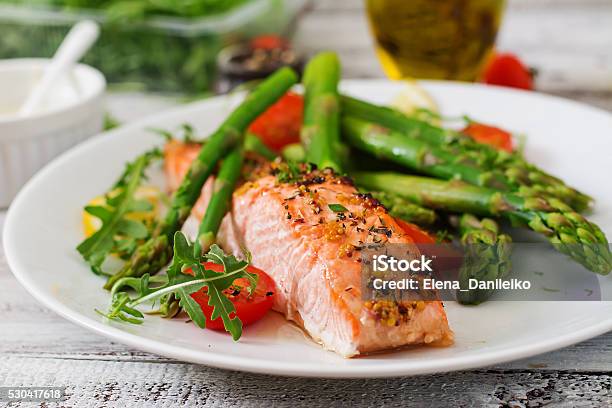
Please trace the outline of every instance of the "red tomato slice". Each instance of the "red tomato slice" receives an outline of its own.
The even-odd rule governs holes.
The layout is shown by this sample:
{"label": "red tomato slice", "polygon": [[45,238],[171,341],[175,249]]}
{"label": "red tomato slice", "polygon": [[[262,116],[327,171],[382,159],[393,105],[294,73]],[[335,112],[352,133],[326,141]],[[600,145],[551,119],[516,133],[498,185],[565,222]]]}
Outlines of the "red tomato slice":
{"label": "red tomato slice", "polygon": [[302,96],[292,92],[288,92],[261,115],[250,125],[248,130],[259,137],[266,146],[278,153],[285,146],[289,144],[300,142],[300,130],[302,122],[303,112],[303,100]]}
{"label": "red tomato slice", "polygon": [[511,133],[499,128],[479,123],[470,123],[462,132],[470,136],[471,138],[480,143],[489,145],[498,149],[512,152],[513,148],[512,143],[512,137]]}
{"label": "red tomato slice", "polygon": [[[247,279],[243,278],[236,279],[231,287],[223,292],[234,305],[236,309],[236,315],[242,321],[242,325],[246,326],[259,320],[269,311],[272,306],[274,301],[275,285],[271,277],[261,270],[252,266],[248,266],[246,271],[259,275],[258,285],[252,295],[248,295],[247,288],[249,285]],[[190,296],[201,306],[206,318],[206,328],[217,330],[225,330],[222,319],[220,317],[213,320],[210,319],[214,307],[208,305],[209,298],[206,292],[206,287]],[[223,266],[210,262],[203,263],[206,269],[218,272],[223,272]],[[185,272],[191,274],[191,269]]]}
{"label": "red tomato slice", "polygon": [[533,90],[533,80],[532,75],[528,67],[523,64],[518,57],[513,54],[507,53],[503,53],[494,55],[485,69],[483,77],[483,82],[490,84],[529,90]]}

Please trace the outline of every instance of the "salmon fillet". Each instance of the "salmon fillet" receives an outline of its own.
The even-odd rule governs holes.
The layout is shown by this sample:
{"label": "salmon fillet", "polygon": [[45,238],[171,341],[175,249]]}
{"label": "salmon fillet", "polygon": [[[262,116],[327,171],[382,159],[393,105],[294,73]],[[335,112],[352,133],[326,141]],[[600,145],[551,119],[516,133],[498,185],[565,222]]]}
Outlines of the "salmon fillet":
{"label": "salmon fillet", "polygon": [[[298,182],[279,182],[278,170],[282,164],[273,163],[259,167],[258,171],[248,170],[248,180],[235,191],[231,211],[224,219],[218,235],[219,244],[227,251],[240,255],[244,247],[251,252],[253,265],[267,272],[277,285],[274,309],[303,328],[311,337],[325,348],[346,357],[410,345],[450,345],[453,338],[442,303],[438,301],[420,301],[416,302],[364,301],[361,295],[361,278],[360,247],[367,243],[380,242],[414,244],[382,206],[371,197],[359,193],[348,178],[336,176],[329,170],[313,171],[301,176]],[[165,168],[170,189],[177,187],[200,146],[170,142],[166,148]],[[201,218],[213,186],[210,179],[203,188],[203,193],[193,211],[194,217]],[[328,204],[341,204],[348,212],[337,213],[331,210]]]}

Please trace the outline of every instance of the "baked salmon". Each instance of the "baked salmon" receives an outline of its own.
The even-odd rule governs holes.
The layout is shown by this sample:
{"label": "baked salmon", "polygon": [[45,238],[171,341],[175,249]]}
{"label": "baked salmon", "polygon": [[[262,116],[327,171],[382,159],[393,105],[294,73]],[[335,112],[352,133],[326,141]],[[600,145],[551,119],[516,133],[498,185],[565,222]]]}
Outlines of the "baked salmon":
{"label": "baked salmon", "polygon": [[[335,175],[331,170],[313,170],[294,175],[281,163],[263,163],[255,159],[245,176],[243,184],[234,192],[231,210],[224,219],[218,235],[219,244],[227,251],[240,255],[244,248],[251,252],[253,265],[267,272],[274,280],[277,287],[274,309],[304,329],[311,337],[325,348],[346,357],[410,345],[450,345],[453,338],[442,303],[438,301],[363,301],[361,294],[361,277],[360,248],[365,244],[375,242],[414,244],[383,206],[368,195],[360,194],[348,178]],[[165,169],[169,187],[176,189],[199,149],[199,145],[172,141],[165,148]],[[197,219],[202,217],[213,184],[210,179],[204,187],[201,196],[192,213]],[[334,212],[334,204],[344,207],[347,211]]]}

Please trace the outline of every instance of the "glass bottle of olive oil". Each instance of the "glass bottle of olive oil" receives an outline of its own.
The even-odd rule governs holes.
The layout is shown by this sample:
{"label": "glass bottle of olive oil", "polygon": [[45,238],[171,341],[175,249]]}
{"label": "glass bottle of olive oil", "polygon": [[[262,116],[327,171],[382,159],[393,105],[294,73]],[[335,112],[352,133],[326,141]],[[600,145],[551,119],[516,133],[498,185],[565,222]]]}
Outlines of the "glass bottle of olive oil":
{"label": "glass bottle of olive oil", "polygon": [[505,0],[366,0],[368,17],[375,40],[377,53],[386,74],[393,79],[410,77],[418,78],[445,79],[471,81],[477,79],[494,44],[504,7]]}

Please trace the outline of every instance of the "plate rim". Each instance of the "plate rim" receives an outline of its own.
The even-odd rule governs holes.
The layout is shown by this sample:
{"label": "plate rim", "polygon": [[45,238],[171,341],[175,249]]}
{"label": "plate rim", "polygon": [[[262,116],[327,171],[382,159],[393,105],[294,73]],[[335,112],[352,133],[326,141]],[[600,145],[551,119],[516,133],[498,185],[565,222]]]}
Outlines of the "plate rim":
{"label": "plate rim", "polygon": [[[540,341],[535,344],[511,346],[503,350],[491,350],[467,356],[438,358],[433,361],[390,361],[381,366],[361,365],[349,366],[340,364],[327,366],[309,363],[273,362],[255,357],[245,360],[241,357],[203,350],[192,350],[133,334],[86,316],[72,309],[53,297],[45,288],[37,284],[17,256],[18,251],[11,238],[19,224],[16,218],[20,204],[44,177],[47,172],[67,161],[87,146],[102,143],[110,134],[127,133],[146,128],[149,123],[167,120],[178,114],[191,110],[205,109],[207,105],[241,95],[232,94],[218,96],[201,101],[178,106],[159,114],[150,115],[121,127],[95,136],[65,152],[45,166],[30,179],[17,195],[6,214],[3,231],[3,244],[7,263],[11,272],[30,295],[45,306],[71,322],[110,339],[144,351],[184,361],[226,369],[273,375],[327,378],[372,378],[421,375],[470,369],[522,359],[568,346],[597,336],[612,330],[612,317],[578,331]],[[610,113],[602,109],[556,96],[480,84],[469,84],[450,81],[418,81],[426,86],[455,86],[484,89],[527,95],[541,99],[565,103],[611,117]],[[350,88],[351,84],[393,83],[385,79],[367,80],[345,80],[341,86]]]}

